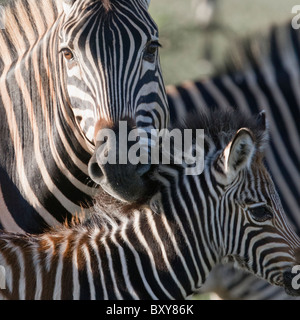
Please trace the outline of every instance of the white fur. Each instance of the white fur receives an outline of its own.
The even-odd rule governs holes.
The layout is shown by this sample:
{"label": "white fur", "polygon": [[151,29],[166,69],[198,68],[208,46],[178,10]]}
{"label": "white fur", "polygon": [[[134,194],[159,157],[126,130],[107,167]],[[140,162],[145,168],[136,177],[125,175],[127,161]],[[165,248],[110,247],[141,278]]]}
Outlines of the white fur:
{"label": "white fur", "polygon": [[71,12],[72,7],[76,0],[63,0],[62,5],[63,5],[63,9],[67,17],[68,14],[69,16],[70,10]]}

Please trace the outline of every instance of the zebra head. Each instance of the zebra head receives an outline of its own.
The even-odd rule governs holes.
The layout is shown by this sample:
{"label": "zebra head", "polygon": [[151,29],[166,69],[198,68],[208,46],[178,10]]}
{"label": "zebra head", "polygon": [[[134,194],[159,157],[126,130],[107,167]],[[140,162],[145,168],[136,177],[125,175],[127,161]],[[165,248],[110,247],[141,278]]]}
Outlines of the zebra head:
{"label": "zebra head", "polygon": [[242,127],[237,130],[230,141],[223,149],[212,163],[211,168],[211,175],[215,191],[215,195],[219,200],[219,214],[220,230],[215,230],[216,234],[222,230],[220,239],[223,250],[223,256],[258,276],[267,280],[272,284],[284,286],[289,294],[300,294],[292,286],[292,276],[291,270],[292,266],[299,264],[300,240],[289,225],[271,177],[264,165],[263,156],[268,134],[266,120],[264,112],[260,114],[257,128]]}
{"label": "zebra head", "polygon": [[[112,163],[102,163],[103,155],[114,151],[118,160],[118,148],[110,142],[107,136],[104,142],[98,132],[114,126],[117,142],[123,133],[118,133],[119,121],[129,121],[132,128],[142,129],[146,132],[156,129],[165,128],[168,123],[168,108],[158,54],[159,42],[157,27],[148,13],[149,0],[63,0],[63,4],[65,16],[60,32],[60,51],[62,55],[62,67],[64,71],[64,83],[67,99],[75,117],[81,134],[94,146],[94,152],[88,166],[90,178],[113,196],[124,201],[134,201],[142,196],[147,174],[151,168],[150,164],[139,165]],[[152,143],[151,138],[143,139],[145,149]]]}

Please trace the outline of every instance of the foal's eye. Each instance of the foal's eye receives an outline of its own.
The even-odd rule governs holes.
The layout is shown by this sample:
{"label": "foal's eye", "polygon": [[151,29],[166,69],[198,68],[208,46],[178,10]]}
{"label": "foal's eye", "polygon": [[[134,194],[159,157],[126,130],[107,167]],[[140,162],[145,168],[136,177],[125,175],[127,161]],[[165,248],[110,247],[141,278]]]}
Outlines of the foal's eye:
{"label": "foal's eye", "polygon": [[66,48],[64,49],[61,50],[61,51],[66,59],[70,61],[74,58],[74,56],[71,50]]}
{"label": "foal's eye", "polygon": [[249,206],[248,210],[250,213],[253,219],[259,222],[264,222],[273,218],[273,215],[270,209],[265,205],[260,205],[262,206]]}

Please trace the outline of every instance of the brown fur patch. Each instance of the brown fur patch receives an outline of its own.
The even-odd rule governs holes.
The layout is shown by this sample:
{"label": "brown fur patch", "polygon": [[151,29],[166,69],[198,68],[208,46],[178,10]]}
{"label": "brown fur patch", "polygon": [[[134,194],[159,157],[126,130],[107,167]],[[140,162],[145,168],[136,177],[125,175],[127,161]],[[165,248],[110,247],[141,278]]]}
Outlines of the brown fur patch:
{"label": "brown fur patch", "polygon": [[107,12],[111,11],[112,9],[112,5],[110,0],[101,0],[104,8],[106,11]]}

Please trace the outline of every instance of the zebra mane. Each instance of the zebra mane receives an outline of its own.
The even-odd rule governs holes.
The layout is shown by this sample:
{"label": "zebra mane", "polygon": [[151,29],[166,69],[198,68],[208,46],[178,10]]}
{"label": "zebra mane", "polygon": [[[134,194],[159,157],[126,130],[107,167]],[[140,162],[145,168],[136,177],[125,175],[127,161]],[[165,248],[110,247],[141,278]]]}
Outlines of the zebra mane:
{"label": "zebra mane", "polygon": [[[263,65],[266,60],[277,60],[277,56],[283,54],[289,55],[293,50],[293,42],[300,42],[299,34],[298,30],[294,30],[291,25],[290,21],[281,25],[272,25],[266,33],[256,33],[253,35],[234,41],[225,59],[225,64],[218,66],[214,76],[219,76],[225,74],[232,74],[245,71],[249,68],[255,68]],[[276,68],[280,68],[281,64],[275,64]]]}
{"label": "zebra mane", "polygon": [[111,0],[101,0],[102,3],[104,8],[106,11],[107,12],[108,12],[112,9]]}
{"label": "zebra mane", "polygon": [[239,129],[244,128],[250,129],[257,147],[258,155],[263,151],[268,140],[268,131],[264,124],[261,120],[260,115],[254,116],[248,116],[237,110],[227,109],[229,110],[218,110],[210,109],[205,112],[198,111],[188,113],[185,118],[174,124],[171,128],[179,128],[180,130],[189,129],[204,129],[205,136],[212,140],[216,146],[223,147],[229,143]]}

